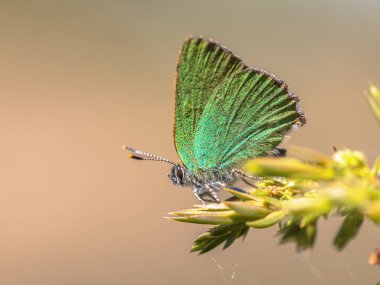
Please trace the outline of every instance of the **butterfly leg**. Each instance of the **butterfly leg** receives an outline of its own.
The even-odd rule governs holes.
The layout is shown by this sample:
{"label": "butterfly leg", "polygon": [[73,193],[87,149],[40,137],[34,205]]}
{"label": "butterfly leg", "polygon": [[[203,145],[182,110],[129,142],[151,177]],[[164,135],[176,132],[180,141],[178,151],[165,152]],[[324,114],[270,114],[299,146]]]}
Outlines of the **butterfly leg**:
{"label": "butterfly leg", "polygon": [[236,176],[240,177],[238,178],[244,177],[252,179],[256,179],[258,177],[251,176],[239,170],[235,169],[232,170],[232,175]]}
{"label": "butterfly leg", "polygon": [[195,187],[194,186],[193,191],[196,197],[204,204],[207,202],[212,203],[218,203],[221,201],[220,200],[215,192],[219,189],[214,186],[210,184],[206,184],[201,186]]}
{"label": "butterfly leg", "polygon": [[207,203],[202,199],[202,196],[200,192],[198,187],[193,187],[193,192],[197,199],[204,205]]}
{"label": "butterfly leg", "polygon": [[203,195],[212,199],[205,199],[202,195],[202,199],[207,202],[221,203],[220,202],[220,200],[216,193],[216,192],[218,189],[211,185],[205,185],[205,188],[208,190]]}
{"label": "butterfly leg", "polygon": [[264,179],[261,177],[257,177],[251,176],[239,170],[233,169],[232,171],[232,175],[237,176],[237,177],[248,185],[252,187],[256,188],[256,185],[246,179],[248,178],[254,180],[260,180]]}
{"label": "butterfly leg", "polygon": [[257,188],[257,186],[251,182],[249,181],[245,178],[241,178],[241,180],[249,186],[256,188]]}
{"label": "butterfly leg", "polygon": [[218,191],[222,188],[225,187],[225,184],[221,182],[213,182],[209,184],[206,184],[205,186],[208,190],[208,196],[210,196],[213,200],[213,202],[220,203],[220,200],[216,193]]}

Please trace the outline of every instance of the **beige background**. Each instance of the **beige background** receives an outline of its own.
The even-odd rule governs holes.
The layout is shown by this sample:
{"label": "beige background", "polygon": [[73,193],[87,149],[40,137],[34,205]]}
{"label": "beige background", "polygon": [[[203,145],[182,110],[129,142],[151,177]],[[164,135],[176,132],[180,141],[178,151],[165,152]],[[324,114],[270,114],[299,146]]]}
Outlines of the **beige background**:
{"label": "beige background", "polygon": [[162,219],[168,211],[188,208],[196,201],[188,189],[177,189],[167,181],[168,164],[132,161],[121,148],[124,143],[177,160],[172,137],[174,71],[178,49],[186,35],[199,34],[214,38],[231,49],[251,65],[264,68],[288,82],[292,89],[300,98],[309,123],[287,143],[311,147],[330,153],[332,145],[362,150],[372,162],[380,150],[380,129],[369,110],[363,93],[369,82],[380,84],[380,1],[169,1],[3,1],[0,7],[0,285],[38,285],[69,284],[78,285],[125,284],[374,284],[380,280],[380,269],[367,265],[368,254],[380,241],[379,229],[367,223],[355,240],[340,254],[330,246],[340,219],[320,223],[316,249],[297,256],[292,245],[279,246],[273,230],[251,231],[244,242],[239,241],[227,251],[216,250],[203,256],[188,253],[193,239],[208,227],[176,223]]}

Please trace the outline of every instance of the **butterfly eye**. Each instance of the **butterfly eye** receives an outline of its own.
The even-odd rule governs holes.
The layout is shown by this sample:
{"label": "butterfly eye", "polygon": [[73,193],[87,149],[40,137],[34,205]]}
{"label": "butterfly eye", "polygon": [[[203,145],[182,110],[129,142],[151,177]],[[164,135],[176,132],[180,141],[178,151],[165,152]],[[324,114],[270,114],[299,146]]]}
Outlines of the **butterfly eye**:
{"label": "butterfly eye", "polygon": [[177,166],[173,166],[172,170],[171,168],[171,173],[168,175],[171,182],[176,185],[183,185],[184,174],[183,170],[181,166],[175,165]]}
{"label": "butterfly eye", "polygon": [[184,180],[183,179],[183,171],[181,167],[177,167],[177,176],[180,181]]}

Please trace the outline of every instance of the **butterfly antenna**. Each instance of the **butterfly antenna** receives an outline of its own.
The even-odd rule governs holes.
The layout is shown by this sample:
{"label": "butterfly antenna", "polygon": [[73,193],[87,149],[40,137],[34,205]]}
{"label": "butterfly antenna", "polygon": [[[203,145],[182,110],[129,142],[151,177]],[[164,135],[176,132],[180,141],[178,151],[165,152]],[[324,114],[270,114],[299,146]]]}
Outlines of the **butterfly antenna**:
{"label": "butterfly antenna", "polygon": [[165,158],[161,156],[156,155],[138,150],[128,146],[123,146],[123,150],[124,149],[131,152],[133,154],[129,154],[129,158],[135,159],[138,160],[146,160],[157,161],[161,161],[169,163],[173,165],[177,165],[176,164]]}

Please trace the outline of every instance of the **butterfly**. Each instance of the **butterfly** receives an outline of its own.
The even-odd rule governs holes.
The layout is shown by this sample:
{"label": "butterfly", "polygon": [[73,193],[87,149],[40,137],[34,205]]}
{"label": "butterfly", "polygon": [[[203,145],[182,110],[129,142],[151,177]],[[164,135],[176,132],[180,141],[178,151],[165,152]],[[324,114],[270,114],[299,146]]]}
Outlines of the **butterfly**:
{"label": "butterfly", "polygon": [[178,58],[175,91],[175,111],[174,134],[176,150],[181,161],[177,164],[163,157],[145,152],[127,146],[123,147],[131,152],[130,157],[136,159],[162,161],[172,164],[171,171],[168,175],[171,182],[179,186],[190,186],[196,197],[204,204],[208,202],[220,202],[216,192],[224,187],[229,186],[247,176],[241,169],[244,162],[250,159],[263,156],[278,156],[284,154],[285,150],[277,148],[285,136],[292,129],[304,125],[306,121],[304,113],[300,111],[298,98],[289,92],[287,84],[273,75],[261,69],[249,67],[230,51],[212,40],[199,37],[189,37],[183,44]]}

